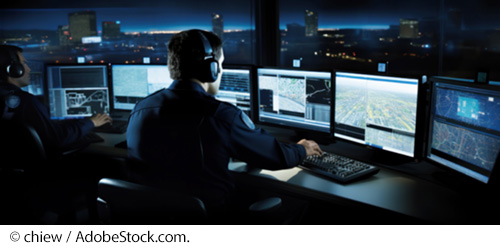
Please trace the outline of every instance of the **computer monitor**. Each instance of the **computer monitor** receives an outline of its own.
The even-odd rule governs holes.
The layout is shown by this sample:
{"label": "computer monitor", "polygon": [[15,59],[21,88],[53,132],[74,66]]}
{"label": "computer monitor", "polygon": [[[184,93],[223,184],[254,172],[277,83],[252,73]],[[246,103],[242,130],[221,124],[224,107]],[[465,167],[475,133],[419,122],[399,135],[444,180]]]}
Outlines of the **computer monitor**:
{"label": "computer monitor", "polygon": [[358,143],[407,157],[415,157],[417,122],[417,109],[419,82],[419,78],[386,76],[336,71],[335,76],[335,106],[334,137]]}
{"label": "computer monitor", "polygon": [[77,119],[91,116],[98,113],[109,113],[109,101],[107,81],[107,65],[49,65],[46,70],[47,74],[47,79],[49,98],[50,113],[52,119]]}
{"label": "computer monitor", "polygon": [[112,89],[114,109],[125,110],[132,110],[137,102],[143,99],[147,96],[155,92],[164,88],[168,88],[173,81],[170,76],[170,74],[167,66],[163,64],[162,65],[146,64],[125,64],[121,65],[112,65],[111,67]]}
{"label": "computer monitor", "polygon": [[437,77],[432,77],[431,82],[430,116],[428,121],[426,158],[432,162],[470,177],[484,183],[488,182],[500,150],[500,87],[491,85],[479,85],[457,79],[445,79]]}
{"label": "computer monitor", "polygon": [[28,86],[22,88],[23,90],[28,92],[36,96],[43,96],[44,94],[44,63],[40,61],[35,61],[29,60],[27,63],[30,69],[30,82]]}
{"label": "computer monitor", "polygon": [[285,69],[257,68],[257,78],[259,98],[259,121],[265,123],[280,125],[310,131],[331,134],[330,118],[331,114],[331,101],[332,87],[331,72],[309,71]]}
{"label": "computer monitor", "polygon": [[221,77],[221,81],[219,91],[215,96],[216,99],[233,104],[250,116],[251,108],[251,96],[250,92],[251,72],[251,67],[246,67],[232,66],[224,65],[223,73]]}

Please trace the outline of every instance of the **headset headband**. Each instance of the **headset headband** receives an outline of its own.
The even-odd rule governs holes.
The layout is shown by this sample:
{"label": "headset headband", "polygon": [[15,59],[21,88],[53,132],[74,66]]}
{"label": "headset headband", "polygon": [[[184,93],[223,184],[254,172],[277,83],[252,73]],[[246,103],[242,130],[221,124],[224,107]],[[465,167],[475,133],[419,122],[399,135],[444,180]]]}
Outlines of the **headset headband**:
{"label": "headset headband", "polygon": [[212,47],[209,42],[205,35],[200,31],[199,32],[200,36],[202,41],[205,53],[205,55],[204,59],[213,58],[214,58],[213,51]]}

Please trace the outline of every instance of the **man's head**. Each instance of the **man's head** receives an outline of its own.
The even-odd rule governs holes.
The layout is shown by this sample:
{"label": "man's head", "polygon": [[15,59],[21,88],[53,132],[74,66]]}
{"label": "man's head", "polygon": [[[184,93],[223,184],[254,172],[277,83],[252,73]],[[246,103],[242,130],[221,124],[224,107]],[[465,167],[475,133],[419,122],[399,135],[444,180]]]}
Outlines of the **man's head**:
{"label": "man's head", "polygon": [[0,80],[1,84],[10,83],[15,85],[19,87],[23,87],[29,85],[30,77],[30,67],[26,64],[26,60],[22,53],[23,50],[19,47],[7,45],[0,45]]}
{"label": "man's head", "polygon": [[[180,32],[172,37],[168,45],[168,65],[171,77],[175,80],[188,79],[201,81],[203,83],[211,83],[208,89],[218,87],[222,72],[222,68],[221,64],[224,59],[222,48],[222,42],[218,36],[211,32],[194,29]],[[211,70],[215,70],[216,81],[211,80],[209,75]],[[207,50],[212,50],[211,54],[207,54]],[[211,55],[215,61],[210,61]],[[216,67],[215,68],[210,68],[211,65]],[[213,94],[213,92],[208,92]]]}

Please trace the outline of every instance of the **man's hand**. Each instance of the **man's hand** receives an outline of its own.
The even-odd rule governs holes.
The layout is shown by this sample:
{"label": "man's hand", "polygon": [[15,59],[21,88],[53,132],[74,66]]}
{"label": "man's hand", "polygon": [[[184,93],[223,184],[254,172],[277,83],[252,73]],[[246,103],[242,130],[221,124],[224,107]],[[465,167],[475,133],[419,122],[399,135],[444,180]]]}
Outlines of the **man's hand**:
{"label": "man's hand", "polygon": [[109,115],[105,114],[97,114],[93,116],[90,119],[94,124],[95,127],[99,127],[107,123],[111,123],[112,121],[111,117]]}
{"label": "man's hand", "polygon": [[303,145],[305,147],[307,156],[316,155],[322,155],[323,152],[319,146],[315,141],[311,140],[301,139],[297,144]]}

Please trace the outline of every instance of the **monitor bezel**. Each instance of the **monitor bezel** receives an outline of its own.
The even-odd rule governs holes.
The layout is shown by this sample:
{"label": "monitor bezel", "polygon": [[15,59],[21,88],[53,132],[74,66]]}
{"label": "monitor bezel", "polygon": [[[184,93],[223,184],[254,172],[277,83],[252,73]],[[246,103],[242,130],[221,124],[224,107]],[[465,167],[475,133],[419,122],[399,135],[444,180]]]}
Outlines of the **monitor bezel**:
{"label": "monitor bezel", "polygon": [[[334,87],[332,105],[333,115],[335,114],[336,104],[337,104],[335,100],[337,88],[336,87],[336,77],[337,73],[346,73],[366,75],[370,76],[393,77],[417,80],[417,94],[416,113],[415,134],[415,138],[413,152],[413,156],[408,156],[408,155],[384,149],[364,143],[361,143],[342,138],[335,135],[335,129],[332,130],[332,138],[368,148],[369,149],[374,151],[374,154],[384,154],[380,157],[387,157],[387,153],[393,156],[391,160],[398,162],[402,160],[410,159],[416,161],[420,161],[422,158],[423,148],[423,131],[425,119],[425,86],[422,79],[425,75],[418,75],[420,76],[413,75],[382,72],[372,72],[338,69],[334,69],[332,75]],[[336,127],[335,115],[334,117],[332,127]],[[380,158],[381,161],[386,161],[389,163],[386,158]]]}
{"label": "monitor bezel", "polygon": [[[112,110],[112,104],[110,98],[111,94],[110,83],[110,64],[108,63],[45,63],[43,69],[44,78],[45,83],[44,87],[43,102],[46,106],[50,107],[50,91],[51,87],[49,85],[49,76],[48,69],[51,67],[96,67],[96,66],[105,68],[104,76],[106,81],[106,86],[108,94],[108,106],[110,113]],[[87,117],[64,118],[61,119],[57,118],[53,118],[51,113],[49,111],[50,118],[55,120],[78,119],[83,119]]]}
{"label": "monitor bezel", "polygon": [[[266,125],[274,127],[291,129],[303,136],[318,139],[327,138],[325,139],[329,140],[324,143],[330,143],[333,136],[333,125],[334,109],[332,108],[334,103],[333,94],[335,92],[333,78],[333,70],[321,69],[308,69],[304,68],[284,67],[275,67],[266,66],[262,67],[257,67],[255,71],[255,95],[256,109],[255,122],[259,124]],[[260,120],[260,104],[259,77],[259,70],[262,69],[278,70],[291,71],[296,71],[326,73],[330,74],[331,87],[330,96],[331,101],[330,108],[330,118],[329,131],[327,132],[311,129],[300,127],[292,126],[285,124],[281,124],[273,122],[263,121]]]}
{"label": "monitor bezel", "polygon": [[240,70],[248,70],[249,72],[249,83],[250,105],[250,112],[249,116],[255,124],[258,119],[258,110],[255,108],[258,108],[258,99],[255,98],[257,89],[256,84],[253,82],[256,82],[256,68],[254,65],[242,64],[229,64],[223,63],[222,66],[223,70],[225,69]]}
{"label": "monitor bezel", "polygon": [[152,63],[146,64],[138,63],[134,64],[128,63],[110,63],[109,66],[108,70],[108,74],[109,84],[108,84],[110,99],[111,99],[110,104],[111,104],[110,108],[114,113],[114,111],[123,112],[131,112],[132,110],[120,108],[116,108],[114,98],[114,91],[113,70],[113,66],[163,66],[167,67],[167,64],[161,63]]}
{"label": "monitor bezel", "polygon": [[423,155],[424,160],[432,165],[438,167],[455,176],[470,182],[486,185],[490,185],[494,176],[500,172],[498,168],[500,159],[500,151],[495,162],[494,167],[490,173],[487,182],[485,182],[459,171],[430,158],[432,146],[431,142],[432,130],[432,108],[431,104],[435,97],[436,83],[441,83],[477,89],[491,90],[496,91],[500,94],[500,86],[489,84],[478,84],[474,82],[474,80],[458,78],[435,76],[429,78],[429,96],[428,113],[426,121],[424,139],[425,139]]}

